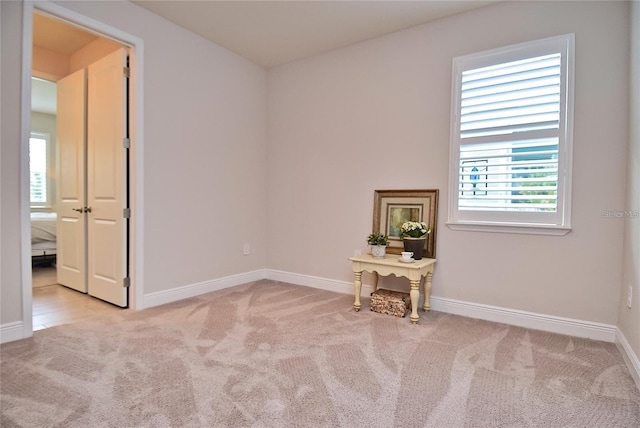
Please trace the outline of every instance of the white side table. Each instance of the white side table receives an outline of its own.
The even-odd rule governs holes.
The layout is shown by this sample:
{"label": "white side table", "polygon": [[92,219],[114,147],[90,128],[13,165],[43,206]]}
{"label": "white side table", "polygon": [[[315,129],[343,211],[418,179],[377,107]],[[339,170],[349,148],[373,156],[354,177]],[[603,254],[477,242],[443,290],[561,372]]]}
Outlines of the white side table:
{"label": "white side table", "polygon": [[383,258],[375,258],[368,254],[358,256],[350,257],[354,274],[354,292],[355,296],[354,309],[357,313],[361,307],[360,297],[362,285],[362,272],[365,271],[372,273],[373,279],[373,291],[376,291],[378,282],[378,275],[387,276],[393,274],[398,277],[405,277],[409,279],[410,283],[411,314],[410,319],[413,324],[417,323],[419,319],[417,309],[419,300],[420,284],[422,277],[425,277],[424,288],[424,299],[423,310],[430,311],[430,295],[432,283],[432,277],[436,259],[432,259],[426,258],[408,263],[399,261],[399,255],[394,255],[388,254]]}

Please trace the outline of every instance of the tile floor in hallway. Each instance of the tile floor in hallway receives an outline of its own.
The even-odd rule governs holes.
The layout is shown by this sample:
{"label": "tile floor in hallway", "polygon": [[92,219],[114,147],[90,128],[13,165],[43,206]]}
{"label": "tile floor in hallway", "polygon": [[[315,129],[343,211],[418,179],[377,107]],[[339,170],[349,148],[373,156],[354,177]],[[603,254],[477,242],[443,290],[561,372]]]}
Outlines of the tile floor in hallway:
{"label": "tile floor in hallway", "polygon": [[79,321],[109,312],[122,311],[122,309],[100,300],[55,283],[55,267],[33,267],[33,296],[32,300],[33,308],[33,330],[35,331],[55,326]]}

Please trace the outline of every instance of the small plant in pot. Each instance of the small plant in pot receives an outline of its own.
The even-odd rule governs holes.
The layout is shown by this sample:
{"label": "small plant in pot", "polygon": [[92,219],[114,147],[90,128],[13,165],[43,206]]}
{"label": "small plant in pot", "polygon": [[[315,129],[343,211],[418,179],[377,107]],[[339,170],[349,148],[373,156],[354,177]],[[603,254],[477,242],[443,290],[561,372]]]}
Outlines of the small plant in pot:
{"label": "small plant in pot", "polygon": [[367,239],[367,243],[371,246],[371,252],[373,257],[382,258],[386,255],[386,247],[388,244],[388,239],[389,239],[388,235],[383,234],[379,232],[374,232],[369,235]]}

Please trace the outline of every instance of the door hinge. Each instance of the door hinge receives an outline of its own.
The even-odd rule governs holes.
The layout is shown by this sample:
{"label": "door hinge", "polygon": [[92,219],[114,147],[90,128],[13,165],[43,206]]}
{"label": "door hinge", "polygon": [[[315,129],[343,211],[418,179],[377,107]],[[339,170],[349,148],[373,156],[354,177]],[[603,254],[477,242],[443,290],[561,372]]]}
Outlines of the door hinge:
{"label": "door hinge", "polygon": [[129,149],[131,144],[130,139],[125,137],[124,139],[123,137],[123,144],[124,148]]}
{"label": "door hinge", "polygon": [[123,218],[127,218],[126,219],[130,218],[131,214],[131,209],[129,208],[124,208],[123,211]]}
{"label": "door hinge", "polygon": [[123,287],[125,288],[129,288],[130,286],[130,279],[129,277],[125,277],[124,279],[123,277]]}
{"label": "door hinge", "polygon": [[128,67],[123,67],[123,73],[124,77],[129,78],[130,76],[130,68]]}

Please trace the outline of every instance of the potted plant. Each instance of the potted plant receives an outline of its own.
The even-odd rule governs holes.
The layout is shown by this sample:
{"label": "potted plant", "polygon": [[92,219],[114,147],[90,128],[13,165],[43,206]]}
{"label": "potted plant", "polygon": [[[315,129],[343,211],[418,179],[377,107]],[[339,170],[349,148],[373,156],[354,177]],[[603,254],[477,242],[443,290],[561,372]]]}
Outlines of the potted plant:
{"label": "potted plant", "polygon": [[413,258],[419,261],[422,257],[427,235],[432,232],[425,222],[418,222],[410,221],[402,224],[401,229],[401,237],[403,238],[404,250],[410,252],[414,252]]}
{"label": "potted plant", "polygon": [[371,252],[373,257],[382,258],[386,255],[386,247],[388,244],[388,239],[389,239],[388,235],[383,234],[379,232],[374,232],[369,235],[367,239],[367,243],[371,246]]}

